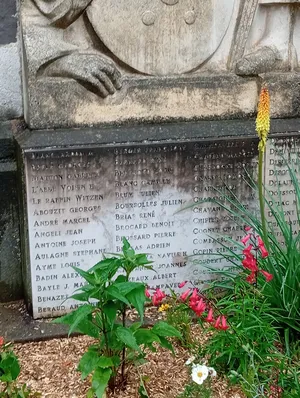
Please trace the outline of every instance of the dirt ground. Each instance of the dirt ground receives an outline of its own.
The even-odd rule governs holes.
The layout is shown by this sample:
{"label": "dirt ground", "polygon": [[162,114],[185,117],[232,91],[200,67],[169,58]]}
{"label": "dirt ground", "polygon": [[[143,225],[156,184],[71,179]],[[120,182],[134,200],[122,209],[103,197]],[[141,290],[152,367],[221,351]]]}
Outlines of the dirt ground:
{"label": "dirt ground", "polygon": [[[22,369],[19,382],[28,384],[33,391],[40,392],[42,397],[53,398],[84,398],[89,387],[89,381],[81,381],[80,374],[76,369],[80,359],[92,341],[89,337],[82,336],[70,338],[56,339],[46,341],[21,344],[15,344],[14,349],[19,357]],[[184,348],[175,345],[175,358],[168,350],[160,349],[155,353],[149,352],[148,357],[149,362],[139,368],[140,374],[149,376],[147,387],[150,398],[176,398],[184,389],[185,384],[190,380],[190,369],[184,364],[190,355]],[[236,389],[230,389],[222,378],[216,377],[212,382],[213,398],[243,398],[242,394]],[[123,398],[138,398],[139,372],[133,367],[129,372],[128,383],[125,391],[116,391],[114,397]]]}

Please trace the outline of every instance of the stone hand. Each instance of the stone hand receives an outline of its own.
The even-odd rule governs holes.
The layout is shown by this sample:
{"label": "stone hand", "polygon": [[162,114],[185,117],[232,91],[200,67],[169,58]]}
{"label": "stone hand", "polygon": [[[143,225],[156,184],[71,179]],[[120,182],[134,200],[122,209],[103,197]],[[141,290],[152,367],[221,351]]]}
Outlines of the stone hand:
{"label": "stone hand", "polygon": [[112,61],[104,57],[97,54],[91,54],[73,53],[73,54],[65,56],[53,62],[46,68],[44,73],[48,76],[63,77],[73,78],[89,90],[104,98],[113,94],[122,87],[121,79],[121,75]]}

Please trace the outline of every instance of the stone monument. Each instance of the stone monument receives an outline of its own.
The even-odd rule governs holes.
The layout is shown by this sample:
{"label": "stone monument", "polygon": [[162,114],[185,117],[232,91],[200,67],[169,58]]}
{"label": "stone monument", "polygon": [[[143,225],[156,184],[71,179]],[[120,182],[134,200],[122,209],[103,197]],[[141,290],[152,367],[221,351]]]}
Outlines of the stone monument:
{"label": "stone monument", "polygon": [[[253,116],[263,78],[269,85],[274,102],[272,108],[274,117],[294,116],[299,114],[298,75],[293,71],[296,66],[296,38],[298,5],[293,2],[280,3],[254,0],[118,0],[23,0],[21,7],[21,25],[23,45],[23,81],[25,101],[25,116],[29,129],[18,136],[19,158],[23,168],[24,248],[25,257],[24,276],[28,305],[35,317],[47,317],[62,314],[77,306],[76,302],[64,301],[82,282],[71,266],[89,268],[106,252],[120,252],[122,236],[126,236],[137,251],[150,253],[155,263],[156,274],[138,271],[134,278],[154,286],[175,288],[182,279],[191,279],[203,286],[210,280],[205,269],[194,265],[188,255],[201,255],[200,265],[226,266],[220,259],[213,260],[208,256],[214,251],[223,252],[223,238],[215,244],[210,234],[228,234],[234,239],[241,239],[242,228],[234,228],[230,219],[218,206],[202,204],[187,212],[182,209],[202,199],[217,197],[216,190],[225,183],[250,206],[253,197],[243,178],[245,169],[252,175],[256,168],[257,141],[254,135],[254,122],[239,119]],[[286,17],[279,26],[285,34],[280,43],[267,28],[262,31],[262,24],[281,16],[284,7]]]}

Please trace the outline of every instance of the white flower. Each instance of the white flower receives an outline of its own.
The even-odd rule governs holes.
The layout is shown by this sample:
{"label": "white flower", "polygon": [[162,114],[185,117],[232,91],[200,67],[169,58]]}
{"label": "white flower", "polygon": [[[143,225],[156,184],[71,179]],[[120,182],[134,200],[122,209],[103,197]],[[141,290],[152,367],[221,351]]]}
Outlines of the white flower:
{"label": "white flower", "polygon": [[194,365],[192,369],[192,380],[196,383],[200,385],[202,384],[204,380],[208,377],[209,373],[209,368],[203,365]]}
{"label": "white flower", "polygon": [[217,374],[214,368],[210,367],[208,367],[209,375],[212,377],[216,377],[217,375]]}
{"label": "white flower", "polygon": [[185,365],[189,365],[193,363],[195,359],[195,356],[193,356],[189,358],[185,363]]}

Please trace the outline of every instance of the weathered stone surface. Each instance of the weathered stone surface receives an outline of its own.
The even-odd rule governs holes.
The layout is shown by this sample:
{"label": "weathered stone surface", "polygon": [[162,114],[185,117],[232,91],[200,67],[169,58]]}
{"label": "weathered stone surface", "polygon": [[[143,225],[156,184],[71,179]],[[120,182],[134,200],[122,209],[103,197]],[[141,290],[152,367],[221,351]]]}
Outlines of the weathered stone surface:
{"label": "weathered stone surface", "polygon": [[[117,6],[115,0],[94,0],[87,9],[87,15],[97,34],[112,53],[125,63],[140,72],[153,75],[169,75],[189,72],[198,67],[214,54],[224,37],[232,17],[234,6],[234,0],[209,0],[202,2],[194,0],[187,2],[173,2],[140,0],[137,4],[136,0],[119,0]],[[134,26],[134,29],[129,29],[129,26]]]}
{"label": "weathered stone surface", "polygon": [[0,76],[0,120],[10,120],[21,116],[23,111],[21,88],[21,78],[20,76],[21,72],[19,48],[17,44],[14,43],[6,46],[0,46],[0,67],[1,71]]}
{"label": "weathered stone surface", "polygon": [[0,302],[16,300],[23,297],[21,267],[20,252],[19,219],[17,191],[17,178],[16,165],[14,157],[14,149],[11,131],[8,123],[0,123],[0,194],[1,198],[0,207]]}
{"label": "weathered stone surface", "polygon": [[97,95],[87,91],[83,86],[76,84],[71,80],[61,80],[53,79],[49,81],[39,80],[33,83],[34,90],[31,95],[28,110],[27,120],[32,128],[42,128],[97,125],[106,123],[117,124],[131,121],[138,122],[206,119],[231,118],[239,118],[254,114],[256,109],[258,88],[256,79],[246,79],[231,75],[223,75],[215,76],[208,75],[199,77],[159,78],[124,79],[122,89],[114,95],[106,98],[103,102]]}
{"label": "weathered stone surface", "polygon": [[0,15],[0,45],[4,44],[8,44],[16,41],[17,31],[17,27],[16,4],[16,0],[4,0],[1,2]]}

